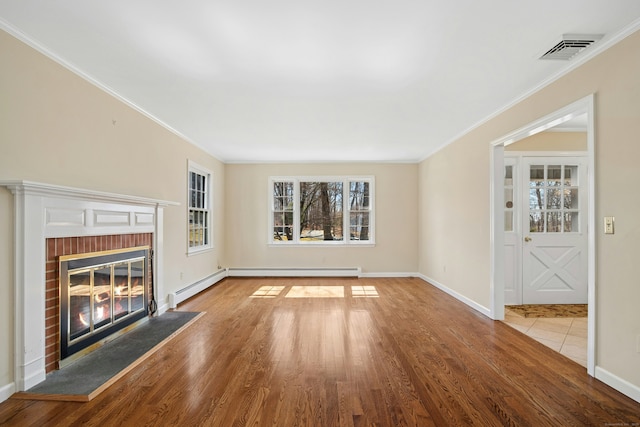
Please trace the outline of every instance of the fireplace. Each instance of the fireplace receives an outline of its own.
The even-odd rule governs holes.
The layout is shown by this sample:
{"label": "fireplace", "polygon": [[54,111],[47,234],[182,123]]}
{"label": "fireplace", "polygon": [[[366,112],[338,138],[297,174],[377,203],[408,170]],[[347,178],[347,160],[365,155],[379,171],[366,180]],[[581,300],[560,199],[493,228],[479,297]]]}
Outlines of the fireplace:
{"label": "fireplace", "polygon": [[[163,284],[164,240],[163,226],[164,207],[179,206],[176,202],[19,180],[0,181],[0,185],[10,189],[14,200],[14,356],[14,382],[16,391],[27,390],[45,379],[46,373],[57,368],[61,358],[61,331],[60,304],[62,293],[59,289],[60,257],[95,252],[110,251],[144,246],[149,248],[143,270],[145,283],[142,300],[146,303],[139,309],[137,277],[140,273],[136,254],[132,260],[118,260],[113,262],[114,278],[121,275],[124,268],[121,263],[127,264],[127,271],[133,269],[128,284],[126,317],[121,300],[115,298],[118,285],[109,283],[108,325],[135,321],[135,316],[145,316],[150,297],[158,302],[156,315],[163,313],[168,307]],[[82,275],[82,268],[89,269],[89,289],[81,289],[86,283],[76,285],[79,294],[87,293],[94,301],[88,303],[91,311],[100,305],[103,317],[107,308],[102,300],[104,291],[96,293],[96,271],[99,281],[102,275],[99,265],[67,268],[66,277],[71,270],[73,283]],[[68,343],[66,352],[73,351],[75,344],[101,338],[89,337],[82,328],[76,326],[65,339]],[[100,332],[108,327],[97,316],[88,321],[89,331]],[[99,290],[107,290],[106,285],[98,283]],[[71,305],[69,291],[64,299]],[[83,353],[80,351],[72,357],[67,356],[67,361]],[[153,249],[153,263],[148,259]],[[71,331],[68,319],[65,329]],[[91,285],[91,273],[95,281]],[[119,302],[121,309],[116,308]]]}
{"label": "fireplace", "polygon": [[150,247],[146,246],[82,254],[67,255],[59,257],[60,309],[60,358],[64,359],[92,345],[106,337],[145,317],[148,313],[148,300],[149,278],[148,272]]}

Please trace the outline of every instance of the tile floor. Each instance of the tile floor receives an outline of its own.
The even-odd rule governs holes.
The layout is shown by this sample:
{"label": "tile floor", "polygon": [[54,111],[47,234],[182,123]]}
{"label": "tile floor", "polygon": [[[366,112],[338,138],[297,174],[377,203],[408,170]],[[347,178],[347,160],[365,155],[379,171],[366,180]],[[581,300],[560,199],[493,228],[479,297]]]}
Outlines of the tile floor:
{"label": "tile floor", "polygon": [[587,362],[587,318],[526,318],[507,309],[505,312],[505,323],[512,327],[533,338],[539,342],[557,351],[585,367]]}

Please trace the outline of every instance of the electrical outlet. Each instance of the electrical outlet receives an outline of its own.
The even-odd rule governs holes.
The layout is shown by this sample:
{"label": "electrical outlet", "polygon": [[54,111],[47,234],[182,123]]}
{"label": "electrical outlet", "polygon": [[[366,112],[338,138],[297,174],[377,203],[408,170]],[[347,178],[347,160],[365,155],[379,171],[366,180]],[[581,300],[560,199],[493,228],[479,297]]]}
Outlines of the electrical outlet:
{"label": "electrical outlet", "polygon": [[612,216],[606,216],[608,217],[604,217],[604,233],[607,234],[614,234],[614,217]]}

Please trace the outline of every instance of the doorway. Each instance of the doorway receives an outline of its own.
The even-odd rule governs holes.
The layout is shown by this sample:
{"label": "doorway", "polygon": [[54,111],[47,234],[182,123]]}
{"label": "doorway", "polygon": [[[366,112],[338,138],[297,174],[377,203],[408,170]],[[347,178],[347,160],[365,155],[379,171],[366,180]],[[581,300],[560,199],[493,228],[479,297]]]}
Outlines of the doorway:
{"label": "doorway", "polygon": [[[588,200],[587,157],[585,152],[583,156],[560,155],[556,153],[524,153],[517,151],[507,151],[505,155],[504,199],[505,277],[505,305],[534,304],[587,304],[587,246]],[[586,149],[586,133],[576,131],[571,134],[558,132],[548,133],[538,140],[555,142],[561,147],[565,141],[579,140],[583,136]]]}
{"label": "doorway", "polygon": [[[505,313],[506,266],[505,257],[509,255],[504,246],[510,244],[505,228],[509,220],[505,210],[505,193],[509,190],[505,176],[505,165],[509,166],[509,161],[505,157],[505,147],[518,141],[568,122],[579,116],[584,116],[587,120],[585,125],[587,144],[585,164],[562,164],[557,161],[530,163],[529,169],[534,166],[536,176],[542,174],[541,182],[547,181],[550,166],[552,178],[560,171],[560,181],[562,183],[564,167],[569,166],[570,174],[580,174],[579,169],[585,169],[588,173],[584,178],[587,183],[586,197],[583,201],[587,206],[576,208],[579,216],[582,208],[586,209],[586,218],[578,219],[584,234],[583,238],[586,242],[586,252],[581,251],[580,259],[586,266],[587,303],[589,307],[587,322],[587,372],[593,376],[595,372],[595,254],[594,154],[595,150],[594,129],[594,96],[590,95],[519,129],[491,143],[491,268],[492,285],[491,316],[497,320],[503,320]],[[572,227],[574,214],[572,204],[568,202],[566,212],[551,209],[541,200],[538,206],[547,206],[540,209],[534,217],[534,225],[545,231],[548,223],[562,231],[567,227]],[[558,267],[548,266],[549,272],[545,276],[552,279],[550,283],[557,288],[561,282],[558,278],[563,274]],[[522,272],[516,272],[524,277],[527,273],[523,264]],[[520,244],[530,243],[534,239],[529,234],[530,242],[524,242],[525,235]],[[524,222],[524,214],[514,220]],[[568,258],[572,258],[570,251],[565,251]],[[570,183],[564,190],[572,190]],[[536,234],[536,240],[545,241]],[[575,261],[572,265],[566,267],[575,269]],[[542,186],[541,190],[547,190],[548,185]],[[515,242],[513,251],[517,251]],[[561,196],[560,205],[564,203]]]}

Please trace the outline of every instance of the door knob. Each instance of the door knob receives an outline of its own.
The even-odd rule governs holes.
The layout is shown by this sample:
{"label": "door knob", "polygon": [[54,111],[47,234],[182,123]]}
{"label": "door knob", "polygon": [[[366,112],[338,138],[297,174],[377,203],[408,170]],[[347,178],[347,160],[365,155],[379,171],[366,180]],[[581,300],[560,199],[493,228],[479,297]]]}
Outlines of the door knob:
{"label": "door knob", "polygon": [[532,239],[531,237],[527,236],[524,238],[525,243],[526,242],[530,242]]}

